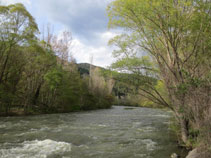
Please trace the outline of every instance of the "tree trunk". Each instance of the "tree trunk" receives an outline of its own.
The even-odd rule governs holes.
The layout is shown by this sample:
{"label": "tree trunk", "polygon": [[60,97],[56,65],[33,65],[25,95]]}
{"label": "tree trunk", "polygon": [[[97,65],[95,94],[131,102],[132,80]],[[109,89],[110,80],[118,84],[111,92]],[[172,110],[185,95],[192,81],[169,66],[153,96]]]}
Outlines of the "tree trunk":
{"label": "tree trunk", "polygon": [[181,118],[180,117],[180,122],[181,134],[181,138],[184,143],[187,144],[188,140],[188,120]]}
{"label": "tree trunk", "polygon": [[4,62],[1,74],[0,79],[0,83],[2,83],[5,71],[9,57],[9,55],[7,55],[5,62]]}
{"label": "tree trunk", "polygon": [[42,85],[42,83],[40,84],[39,85],[34,96],[33,101],[33,105],[36,105],[37,104],[37,100],[39,96],[41,87]]}

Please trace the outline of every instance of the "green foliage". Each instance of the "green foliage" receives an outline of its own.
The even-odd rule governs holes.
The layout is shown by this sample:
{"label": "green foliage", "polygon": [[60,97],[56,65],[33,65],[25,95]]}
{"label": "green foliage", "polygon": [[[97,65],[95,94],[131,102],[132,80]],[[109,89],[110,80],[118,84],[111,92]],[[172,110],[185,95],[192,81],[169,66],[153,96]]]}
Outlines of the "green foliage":
{"label": "green foliage", "polygon": [[[34,20],[34,19],[22,4],[19,3],[6,6],[0,6],[0,115],[18,114],[19,112],[27,114],[40,113],[65,112],[103,108],[107,108],[111,106],[112,102],[112,96],[108,95],[104,92],[106,88],[104,86],[101,90],[98,86],[98,92],[103,92],[98,94],[93,92],[89,89],[89,85],[86,79],[86,77],[80,76],[77,65],[73,61],[71,62],[65,56],[69,48],[68,44],[64,42],[71,34],[65,31],[62,36],[65,40],[54,41],[48,36],[46,41],[44,40],[39,40],[36,36],[38,32],[38,27]],[[99,77],[104,80],[103,76]]]}
{"label": "green foliage", "polygon": [[141,105],[144,107],[153,107],[154,103],[152,101],[148,100],[143,100],[145,101],[142,101]]}
{"label": "green foliage", "polygon": [[18,3],[17,4],[13,4],[8,6],[0,6],[0,14],[4,16],[1,16],[0,29],[1,34],[5,41],[13,42],[25,42],[26,40],[30,40],[34,38],[36,33],[38,32],[38,28],[36,23],[35,23],[34,19],[22,4]]}
{"label": "green foliage", "polygon": [[63,75],[61,71],[61,70],[56,69],[52,69],[52,70],[48,72],[45,74],[44,78],[46,82],[49,86],[51,90],[53,90],[57,88],[61,83],[62,79],[62,75]]}
{"label": "green foliage", "polygon": [[[130,62],[136,57],[140,58],[139,52],[143,52],[148,54],[154,63],[155,67],[159,69],[154,76],[158,82],[162,80],[163,86],[159,82],[150,86],[150,82],[146,82],[143,87],[139,87],[144,93],[145,97],[170,108],[174,113],[180,129],[180,137],[186,145],[191,146],[196,139],[198,141],[193,144],[202,144],[206,150],[211,143],[210,130],[211,124],[206,120],[210,120],[210,95],[211,53],[211,22],[211,5],[210,1],[198,0],[174,1],[176,0],[113,0],[107,8],[109,19],[109,27],[114,28],[119,27],[125,31],[125,33],[114,38],[109,42],[120,48],[114,52],[114,56],[119,57],[117,63],[113,64],[115,68],[120,67],[128,70],[133,73],[138,71],[130,70],[132,64],[136,65],[136,62]],[[205,126],[209,129],[202,130]],[[197,130],[199,134],[195,134]]]}
{"label": "green foliage", "polygon": [[132,71],[140,71],[142,69],[146,71],[157,72],[158,72],[155,67],[150,60],[149,56],[143,56],[140,58],[141,57],[136,57],[124,58],[120,59],[116,62],[112,64],[112,68],[115,69],[125,70]]}

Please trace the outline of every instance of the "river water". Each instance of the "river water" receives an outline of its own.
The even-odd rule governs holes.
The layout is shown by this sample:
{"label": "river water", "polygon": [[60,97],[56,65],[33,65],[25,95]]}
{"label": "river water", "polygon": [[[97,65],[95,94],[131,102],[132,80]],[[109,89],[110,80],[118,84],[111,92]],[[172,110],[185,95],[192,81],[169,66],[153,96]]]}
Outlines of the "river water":
{"label": "river water", "polygon": [[179,154],[181,151],[177,148],[176,139],[168,127],[169,121],[171,114],[162,110],[145,108],[132,108],[115,106],[110,109],[66,114],[57,114],[21,117],[12,117],[0,118],[0,158],[170,158],[170,155],[175,152]]}

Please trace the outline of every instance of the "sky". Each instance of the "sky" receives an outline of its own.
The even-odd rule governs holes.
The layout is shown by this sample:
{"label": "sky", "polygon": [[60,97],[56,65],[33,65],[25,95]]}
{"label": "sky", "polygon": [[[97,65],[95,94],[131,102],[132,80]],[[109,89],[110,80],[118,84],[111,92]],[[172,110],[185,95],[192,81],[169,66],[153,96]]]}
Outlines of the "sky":
{"label": "sky", "polygon": [[53,28],[56,35],[65,30],[69,30],[72,34],[73,39],[70,51],[78,63],[82,63],[86,62],[90,63],[91,56],[93,56],[93,64],[99,66],[106,67],[116,60],[112,56],[112,50],[114,49],[107,45],[108,41],[113,37],[119,33],[115,30],[109,30],[107,26],[108,22],[108,18],[106,12],[106,6],[112,0],[0,0],[4,4],[23,3],[35,19],[38,24],[41,32],[43,27],[50,23]]}

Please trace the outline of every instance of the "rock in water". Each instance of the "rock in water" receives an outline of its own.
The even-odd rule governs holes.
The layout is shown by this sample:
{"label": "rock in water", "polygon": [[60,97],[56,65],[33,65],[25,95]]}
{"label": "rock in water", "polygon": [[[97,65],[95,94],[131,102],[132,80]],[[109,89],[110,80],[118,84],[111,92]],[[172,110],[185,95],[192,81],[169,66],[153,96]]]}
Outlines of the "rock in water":
{"label": "rock in water", "polygon": [[171,156],[171,158],[178,158],[178,155],[175,153],[174,152]]}
{"label": "rock in water", "polygon": [[190,151],[187,157],[185,158],[200,158],[200,154],[198,153],[197,149],[193,149],[195,150]]}

